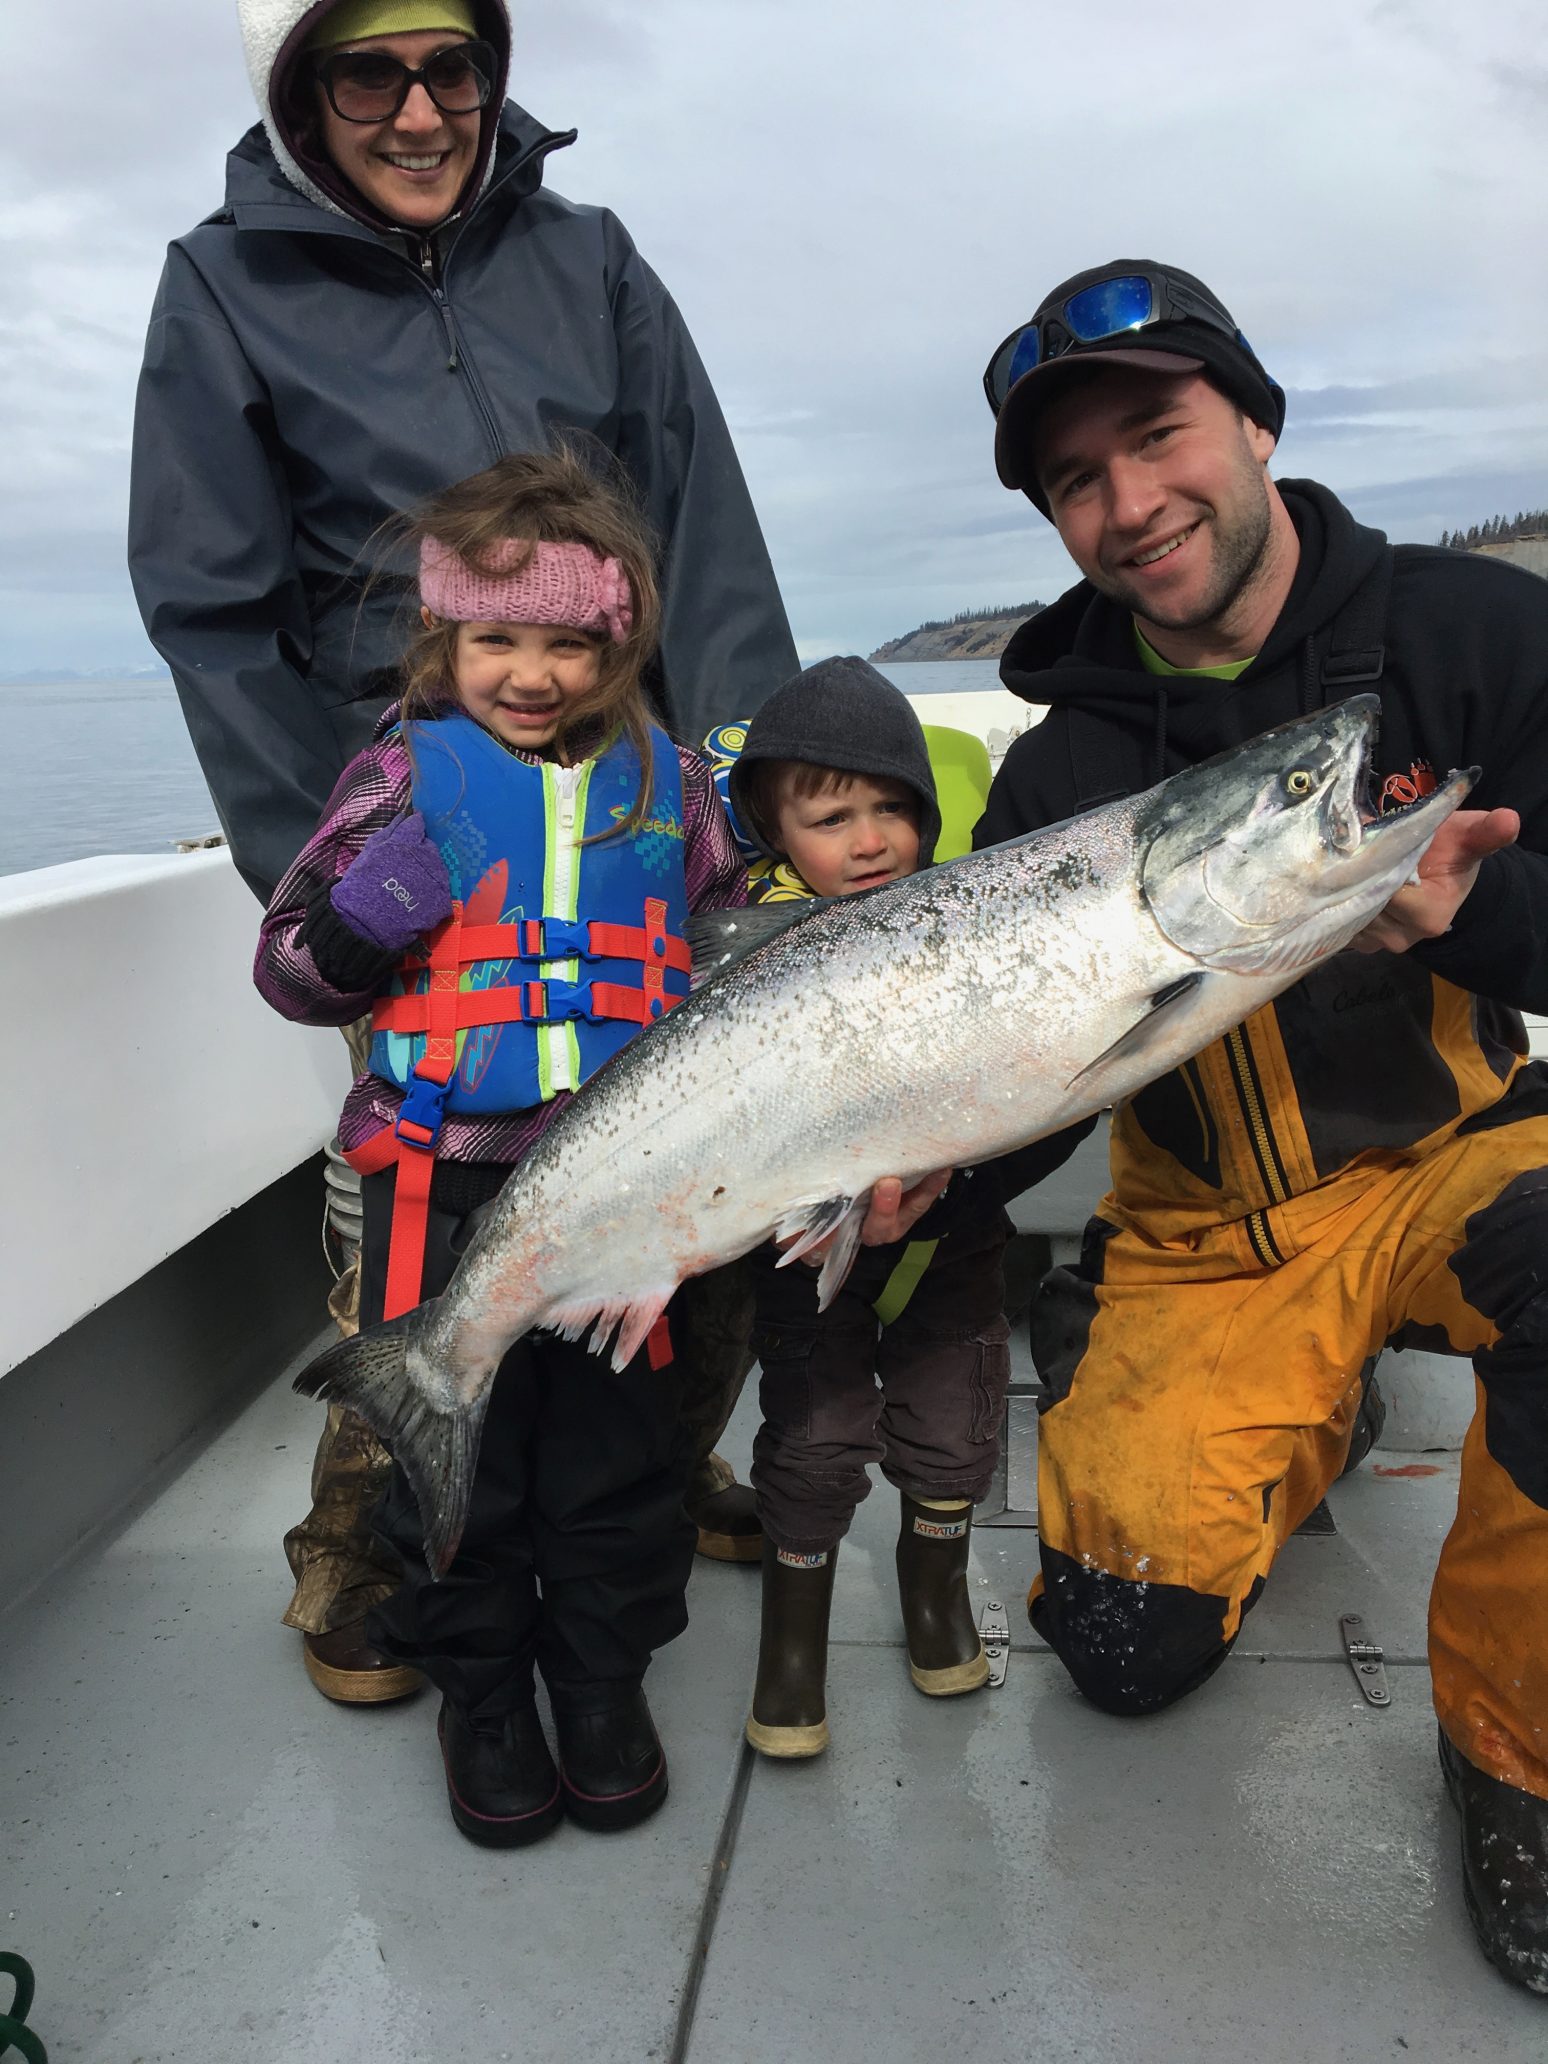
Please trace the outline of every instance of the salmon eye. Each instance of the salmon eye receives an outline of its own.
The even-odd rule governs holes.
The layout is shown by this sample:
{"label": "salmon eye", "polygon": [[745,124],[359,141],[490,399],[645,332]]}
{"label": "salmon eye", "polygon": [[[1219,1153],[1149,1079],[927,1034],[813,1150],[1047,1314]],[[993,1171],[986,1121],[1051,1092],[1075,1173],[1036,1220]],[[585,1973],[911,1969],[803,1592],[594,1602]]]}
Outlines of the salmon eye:
{"label": "salmon eye", "polygon": [[1285,790],[1289,795],[1299,798],[1310,794],[1315,786],[1313,776],[1307,769],[1296,769],[1289,772],[1284,779]]}

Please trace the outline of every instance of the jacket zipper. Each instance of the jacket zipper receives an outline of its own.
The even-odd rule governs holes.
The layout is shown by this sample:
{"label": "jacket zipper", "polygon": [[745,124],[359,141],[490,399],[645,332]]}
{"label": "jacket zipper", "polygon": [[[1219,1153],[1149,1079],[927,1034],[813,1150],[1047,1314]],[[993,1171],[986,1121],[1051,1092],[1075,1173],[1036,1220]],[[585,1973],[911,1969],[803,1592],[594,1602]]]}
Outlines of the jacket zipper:
{"label": "jacket zipper", "polygon": [[440,317],[447,344],[447,369],[451,374],[461,372],[476,412],[486,433],[492,456],[496,459],[503,454],[504,448],[494,416],[470,363],[461,360],[453,310],[443,287],[432,282],[420,264],[413,267],[414,275],[432,300]]}
{"label": "jacket zipper", "polygon": [[[580,834],[576,824],[588,763],[569,766],[543,763],[543,780],[549,803],[548,815],[550,827],[549,874],[543,914],[569,921],[575,917]],[[571,1029],[567,1020],[543,1026],[540,1036],[546,1064],[540,1073],[546,1089],[575,1089],[579,1084],[571,1050]],[[539,979],[575,982],[580,968],[577,960],[542,962]]]}
{"label": "jacket zipper", "polygon": [[[454,313],[445,287],[452,260],[468,221],[464,220],[450,239],[443,260],[439,282],[434,278],[432,245],[426,239],[421,248],[421,277],[435,300],[448,341],[448,372],[461,372],[487,435],[493,458],[502,457],[505,447],[495,416],[472,363],[461,360]],[[521,156],[478,198],[473,213],[528,165],[575,140],[575,132],[550,132]]]}

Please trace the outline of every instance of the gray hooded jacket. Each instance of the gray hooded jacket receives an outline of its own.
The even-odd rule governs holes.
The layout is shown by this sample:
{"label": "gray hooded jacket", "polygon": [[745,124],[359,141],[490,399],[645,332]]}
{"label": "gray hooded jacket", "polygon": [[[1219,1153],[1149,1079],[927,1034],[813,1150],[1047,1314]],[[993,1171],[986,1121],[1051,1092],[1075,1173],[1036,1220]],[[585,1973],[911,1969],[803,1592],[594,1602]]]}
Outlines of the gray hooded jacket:
{"label": "gray hooded jacket", "polygon": [[[172,670],[191,735],[239,869],[265,900],[314,827],[345,763],[365,745],[391,692],[413,592],[406,577],[376,582],[362,609],[367,542],[386,520],[511,451],[545,447],[557,432],[594,436],[623,462],[664,545],[659,701],[668,728],[688,739],[753,708],[795,668],[794,649],[758,523],[710,383],[674,304],[609,211],[571,204],[541,185],[544,158],[570,142],[508,102],[491,106],[476,197],[429,239],[391,229],[299,164],[277,106],[317,0],[240,0],[249,60],[266,114],[229,155],[226,207],[171,245],[150,323],[135,417],[129,531],[129,564],[146,631]],[[505,6],[486,0],[489,33],[510,46]]]}

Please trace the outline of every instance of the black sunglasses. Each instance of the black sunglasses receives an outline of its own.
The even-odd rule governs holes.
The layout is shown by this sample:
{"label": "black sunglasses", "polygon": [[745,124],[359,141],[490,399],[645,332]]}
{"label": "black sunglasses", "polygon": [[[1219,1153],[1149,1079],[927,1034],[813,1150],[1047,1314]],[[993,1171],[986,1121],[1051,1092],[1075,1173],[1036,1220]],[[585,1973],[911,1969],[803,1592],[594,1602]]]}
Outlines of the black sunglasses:
{"label": "black sunglasses", "polygon": [[317,58],[313,69],[335,113],[345,121],[366,124],[387,120],[398,115],[414,85],[421,85],[436,108],[444,114],[465,114],[481,110],[490,99],[498,69],[497,55],[491,44],[469,39],[434,54],[418,69],[411,68],[385,52],[364,50],[333,53]]}

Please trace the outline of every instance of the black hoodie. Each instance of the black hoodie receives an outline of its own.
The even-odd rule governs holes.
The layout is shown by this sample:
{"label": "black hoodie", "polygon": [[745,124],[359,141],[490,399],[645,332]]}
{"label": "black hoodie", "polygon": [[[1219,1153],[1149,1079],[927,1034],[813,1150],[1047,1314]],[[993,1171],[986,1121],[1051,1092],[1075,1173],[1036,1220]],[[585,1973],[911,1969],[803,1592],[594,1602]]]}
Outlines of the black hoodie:
{"label": "black hoodie", "polygon": [[[991,844],[1150,784],[1283,721],[1375,684],[1354,678],[1322,680],[1322,667],[1337,619],[1389,550],[1382,533],[1358,524],[1329,491],[1312,482],[1284,482],[1280,488],[1302,543],[1292,591],[1261,653],[1235,682],[1151,675],[1141,667],[1130,615],[1083,581],[1013,634],[1000,668],[1007,689],[1033,703],[1052,705],[1045,722],[1015,741],[995,781],[975,843]],[[1422,963],[1465,989],[1537,1013],[1548,1013],[1548,703],[1548,582],[1490,558],[1407,544],[1392,550],[1375,789],[1423,764],[1442,777],[1453,768],[1477,763],[1483,771],[1468,808],[1509,805],[1522,815],[1520,844],[1487,860],[1449,935],[1412,949]]]}
{"label": "black hoodie", "polygon": [[[990,845],[1130,793],[1294,716],[1374,686],[1383,701],[1373,792],[1401,797],[1414,777],[1477,763],[1483,771],[1468,807],[1512,806],[1523,820],[1519,845],[1487,859],[1449,934],[1400,956],[1338,955],[1271,1006],[1288,1056],[1298,1109],[1319,1177],[1371,1148],[1408,1149],[1462,1119],[1454,1056],[1437,1044],[1430,973],[1495,1005],[1548,1013],[1548,581],[1491,559],[1418,546],[1389,547],[1381,533],[1358,524],[1331,492],[1310,481],[1279,484],[1302,545],[1291,593],[1262,651],[1235,681],[1150,675],[1140,663],[1131,615],[1083,582],[1015,632],[1001,663],[1004,685],[1030,702],[1050,705],[1044,722],[1015,741],[996,778],[975,842]],[[1195,1102],[1168,1077],[1135,1100],[1134,1116],[1151,1143],[1181,1156],[1180,1139],[1196,1129]],[[1474,1006],[1472,1037],[1501,1078],[1525,1039],[1513,1009]],[[1063,1160],[1086,1127],[1029,1149],[1024,1178],[1033,1181]],[[1191,1169],[1203,1188],[1219,1189],[1219,1167]]]}

